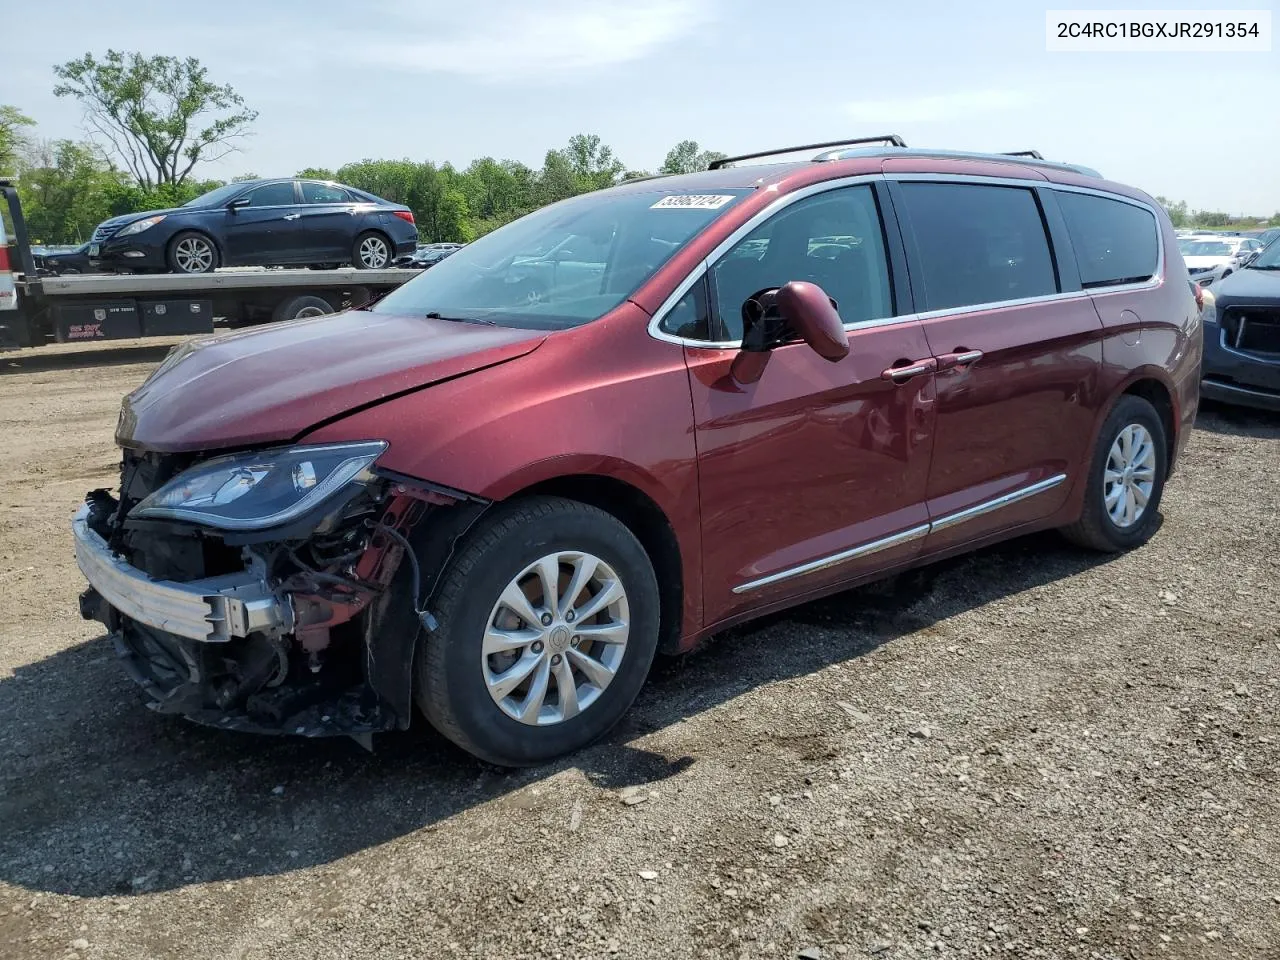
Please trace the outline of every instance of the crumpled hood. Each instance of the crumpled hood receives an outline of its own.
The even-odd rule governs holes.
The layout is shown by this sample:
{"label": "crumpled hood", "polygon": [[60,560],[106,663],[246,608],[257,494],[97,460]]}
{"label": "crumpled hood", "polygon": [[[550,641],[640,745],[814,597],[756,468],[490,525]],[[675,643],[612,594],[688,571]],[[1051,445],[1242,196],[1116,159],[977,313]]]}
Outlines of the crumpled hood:
{"label": "crumpled hood", "polygon": [[208,451],[287,441],[322,422],[418,388],[520,357],[534,350],[547,336],[546,332],[355,310],[328,316],[290,321],[236,333],[193,338],[179,347],[123,403],[115,439],[123,446],[162,452]]}

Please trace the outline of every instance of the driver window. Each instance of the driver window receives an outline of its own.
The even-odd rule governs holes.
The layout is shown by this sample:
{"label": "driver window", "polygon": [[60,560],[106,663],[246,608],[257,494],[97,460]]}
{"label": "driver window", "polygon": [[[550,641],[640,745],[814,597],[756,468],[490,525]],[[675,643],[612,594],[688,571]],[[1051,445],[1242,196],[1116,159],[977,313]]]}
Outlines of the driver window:
{"label": "driver window", "polygon": [[711,270],[716,311],[723,335],[715,339],[737,341],[743,335],[742,304],[754,293],[798,280],[815,282],[835,301],[842,320],[846,325],[895,315],[882,227],[873,191],[868,184],[830,190],[795,202],[762,224],[725,254]]}

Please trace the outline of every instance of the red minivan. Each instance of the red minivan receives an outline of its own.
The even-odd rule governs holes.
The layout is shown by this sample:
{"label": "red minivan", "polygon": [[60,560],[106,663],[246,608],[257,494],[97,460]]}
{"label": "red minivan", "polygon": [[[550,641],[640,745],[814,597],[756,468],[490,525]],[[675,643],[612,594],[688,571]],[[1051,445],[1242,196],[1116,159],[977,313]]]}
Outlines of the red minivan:
{"label": "red minivan", "polygon": [[831,145],[812,161],[743,164],[769,154],[731,159],[704,173],[633,181],[551,205],[481,238],[376,302],[356,310],[193,340],[176,349],[123,404],[116,437],[124,453],[119,491],[94,490],[73,520],[78,563],[92,586],[80,598],[83,616],[101,621],[153,709],[228,729],[359,737],[409,725],[415,703],[440,732],[483,760],[510,766],[542,762],[601,737],[633,703],[657,652],[677,653],[732,624],[1001,539],[1054,527],[1091,549],[1120,550],[1140,545],[1156,530],[1161,493],[1196,416],[1202,338],[1199,314],[1167,214],[1147,195],[1080,167],[1024,156],[907,149],[894,139],[885,147]]}

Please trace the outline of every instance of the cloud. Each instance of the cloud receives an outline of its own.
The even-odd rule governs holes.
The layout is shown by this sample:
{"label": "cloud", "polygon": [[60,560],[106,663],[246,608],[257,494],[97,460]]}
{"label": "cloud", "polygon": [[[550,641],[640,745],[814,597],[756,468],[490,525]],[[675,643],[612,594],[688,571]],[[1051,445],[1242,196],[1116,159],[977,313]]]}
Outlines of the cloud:
{"label": "cloud", "polygon": [[473,2],[405,10],[403,4],[387,9],[390,18],[399,22],[381,31],[378,39],[359,42],[345,51],[361,59],[410,72],[447,74],[498,82],[554,80],[644,58],[664,46],[692,34],[712,21],[717,0],[632,0],[618,7],[595,0],[542,0],[538,4],[501,0],[487,3]]}
{"label": "cloud", "polygon": [[1023,106],[1032,100],[1027,94],[1013,90],[974,90],[943,94],[876,100],[855,101],[846,105],[846,113],[852,120],[865,122],[911,123],[966,118],[974,115],[999,112]]}

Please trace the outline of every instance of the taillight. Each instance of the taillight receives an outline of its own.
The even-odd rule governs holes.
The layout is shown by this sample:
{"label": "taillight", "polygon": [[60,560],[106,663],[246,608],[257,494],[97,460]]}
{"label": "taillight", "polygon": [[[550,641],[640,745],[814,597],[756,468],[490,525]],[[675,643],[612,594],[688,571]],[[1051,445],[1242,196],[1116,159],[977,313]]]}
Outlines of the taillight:
{"label": "taillight", "polygon": [[1204,292],[1202,286],[1198,283],[1193,283],[1193,290],[1195,301],[1199,310],[1203,310],[1204,306]]}
{"label": "taillight", "polygon": [[7,244],[0,244],[0,272],[9,272],[11,268],[10,265],[9,248]]}
{"label": "taillight", "polygon": [[415,224],[414,214],[410,211],[402,211],[398,210],[393,212],[395,216],[411,224]]}

